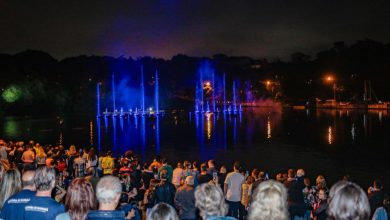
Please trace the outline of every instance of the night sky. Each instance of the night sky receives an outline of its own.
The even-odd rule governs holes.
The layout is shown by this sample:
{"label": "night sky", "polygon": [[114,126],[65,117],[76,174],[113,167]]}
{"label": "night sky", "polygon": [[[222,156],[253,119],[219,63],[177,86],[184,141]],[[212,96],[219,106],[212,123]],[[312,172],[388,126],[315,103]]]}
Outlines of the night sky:
{"label": "night sky", "polygon": [[303,52],[313,55],[320,50],[330,48],[335,41],[344,41],[348,44],[368,38],[385,43],[390,43],[390,0],[312,0],[308,1],[298,0],[259,0],[255,1],[223,0],[184,0],[136,1],[128,0],[118,1],[114,0],[104,1],[54,1],[0,0],[0,52],[13,54],[28,49],[32,49],[46,51],[58,59],[82,54],[91,55],[131,56],[136,57],[148,55],[155,57],[169,58],[179,53],[195,56],[211,56],[217,53],[223,53],[229,55],[241,55],[259,58],[263,57],[287,59],[292,52]]}

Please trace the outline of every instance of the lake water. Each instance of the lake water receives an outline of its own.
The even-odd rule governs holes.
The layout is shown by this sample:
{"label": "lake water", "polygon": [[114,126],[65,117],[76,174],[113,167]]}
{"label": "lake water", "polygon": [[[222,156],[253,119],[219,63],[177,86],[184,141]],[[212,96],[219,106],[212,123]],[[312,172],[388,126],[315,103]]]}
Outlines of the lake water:
{"label": "lake water", "polygon": [[166,114],[158,118],[148,117],[103,118],[97,119],[93,116],[76,116],[60,118],[1,118],[0,137],[9,140],[36,140],[42,144],[54,144],[61,143],[66,146],[73,144],[79,147],[92,146],[103,151],[109,149],[117,153],[122,153],[129,149],[135,151],[143,161],[149,162],[157,154],[167,157],[173,165],[178,161],[189,160],[205,161],[209,159],[215,159],[218,165],[225,164],[230,168],[235,160],[240,160],[244,168],[250,169],[257,167],[268,172],[272,178],[277,172],[284,172],[289,168],[304,168],[307,174],[313,181],[317,174],[322,174],[332,183],[336,181],[344,174],[348,174],[357,182],[366,189],[375,177],[383,180],[385,187],[390,187],[390,117],[388,111],[327,110],[288,110],[265,108],[245,108],[242,114],[236,116],[219,114],[203,115],[197,115],[184,112],[173,114]]}

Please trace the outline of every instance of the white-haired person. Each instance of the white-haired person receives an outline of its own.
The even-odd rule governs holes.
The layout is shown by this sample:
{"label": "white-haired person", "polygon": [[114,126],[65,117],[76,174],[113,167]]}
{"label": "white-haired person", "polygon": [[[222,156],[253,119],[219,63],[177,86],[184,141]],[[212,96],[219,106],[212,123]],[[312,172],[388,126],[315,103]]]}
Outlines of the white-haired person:
{"label": "white-haired person", "polygon": [[327,211],[328,219],[333,220],[368,220],[370,217],[370,207],[368,199],[366,194],[361,187],[354,183],[345,181],[340,181],[331,188],[329,195],[329,206]]}
{"label": "white-haired person", "polygon": [[24,219],[29,220],[37,220],[35,219],[44,220],[50,220],[54,219],[57,215],[65,212],[65,207],[51,198],[52,191],[56,186],[56,174],[54,168],[50,168],[45,166],[41,166],[36,169],[34,177],[34,181],[36,188],[36,194],[30,200],[26,205],[24,209]]}
{"label": "white-haired person", "polygon": [[277,220],[288,220],[289,218],[287,199],[287,190],[285,186],[281,183],[273,180],[269,180],[263,182],[257,187],[252,196],[252,201],[249,208],[248,217],[249,220],[270,220],[268,219]]}
{"label": "white-haired person", "polygon": [[179,220],[178,216],[175,209],[173,207],[166,203],[157,203],[152,209],[147,217],[147,220]]}
{"label": "white-haired person", "polygon": [[133,217],[135,214],[133,210],[126,215],[124,211],[117,211],[116,208],[118,205],[121,196],[122,190],[122,186],[119,178],[109,175],[107,175],[100,179],[96,187],[96,198],[99,204],[99,209],[97,210],[89,211],[87,217],[88,220],[92,220],[111,219],[119,220]]}
{"label": "white-haired person", "polygon": [[199,210],[200,217],[204,220],[216,220],[214,219],[223,220],[230,220],[236,218],[226,216],[228,210],[228,206],[225,201],[224,195],[221,188],[214,184],[202,184],[197,187],[195,191],[195,205]]}

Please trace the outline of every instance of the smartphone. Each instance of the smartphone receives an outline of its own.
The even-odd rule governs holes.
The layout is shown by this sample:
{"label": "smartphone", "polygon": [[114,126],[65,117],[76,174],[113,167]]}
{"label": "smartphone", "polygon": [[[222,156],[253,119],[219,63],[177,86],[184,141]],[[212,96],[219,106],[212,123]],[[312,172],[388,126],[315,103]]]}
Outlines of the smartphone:
{"label": "smartphone", "polygon": [[218,177],[218,173],[217,172],[213,172],[213,181],[215,182],[216,181]]}

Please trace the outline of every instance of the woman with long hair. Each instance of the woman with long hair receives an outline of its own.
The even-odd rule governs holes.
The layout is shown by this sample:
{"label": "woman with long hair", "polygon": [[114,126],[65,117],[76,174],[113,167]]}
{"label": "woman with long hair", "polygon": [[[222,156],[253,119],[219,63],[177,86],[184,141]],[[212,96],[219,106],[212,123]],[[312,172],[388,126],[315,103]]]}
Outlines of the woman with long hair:
{"label": "woman with long hair", "polygon": [[289,215],[287,207],[287,190],[285,186],[281,183],[273,180],[267,180],[269,181],[262,182],[256,189],[252,198],[252,202],[250,208],[248,218],[250,220],[265,220],[269,219],[278,220],[289,220]]}
{"label": "woman with long hair", "polygon": [[67,193],[65,200],[65,207],[68,212],[61,214],[56,217],[56,220],[82,220],[86,219],[88,211],[95,209],[96,205],[96,201],[92,184],[88,181],[82,178],[75,178],[71,183],[68,188]]}
{"label": "woman with long hair", "polygon": [[47,155],[45,152],[45,151],[42,146],[40,146],[37,148],[36,157],[36,161],[38,166],[42,166],[46,165],[46,161]]}
{"label": "woman with long hair", "polygon": [[97,170],[96,170],[98,162],[98,158],[93,148],[91,148],[88,152],[87,158],[86,169],[87,171],[91,166],[94,170],[95,176],[97,176]]}
{"label": "woman with long hair", "polygon": [[228,206],[225,201],[224,195],[221,188],[219,186],[212,184],[205,183],[198,186],[195,191],[195,205],[199,210],[200,215],[203,220],[214,219],[236,219],[234,218],[226,217],[228,210]]}
{"label": "woman with long hair", "polygon": [[0,183],[0,209],[2,208],[6,200],[13,195],[19,192],[22,188],[21,177],[20,172],[16,169],[11,169],[6,171],[5,172],[2,180]]}

